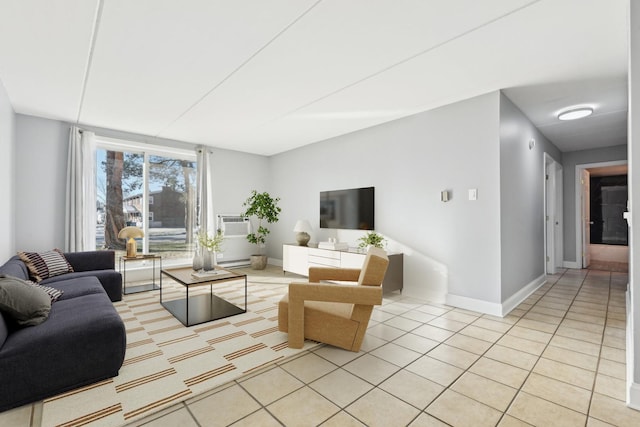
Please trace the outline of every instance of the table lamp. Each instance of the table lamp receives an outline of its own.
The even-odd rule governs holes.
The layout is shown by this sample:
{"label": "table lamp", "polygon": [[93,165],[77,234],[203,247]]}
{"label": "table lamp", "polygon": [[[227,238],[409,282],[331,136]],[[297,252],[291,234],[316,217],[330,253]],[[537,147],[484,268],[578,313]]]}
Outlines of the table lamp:
{"label": "table lamp", "polygon": [[298,220],[293,230],[296,234],[296,240],[299,246],[307,246],[308,242],[309,242],[310,238],[309,232],[311,232],[311,226],[307,220]]}
{"label": "table lamp", "polygon": [[137,244],[134,238],[141,238],[145,236],[142,230],[136,227],[132,226],[128,226],[119,231],[118,238],[124,239],[128,239],[126,243],[126,257],[136,257],[137,253]]}

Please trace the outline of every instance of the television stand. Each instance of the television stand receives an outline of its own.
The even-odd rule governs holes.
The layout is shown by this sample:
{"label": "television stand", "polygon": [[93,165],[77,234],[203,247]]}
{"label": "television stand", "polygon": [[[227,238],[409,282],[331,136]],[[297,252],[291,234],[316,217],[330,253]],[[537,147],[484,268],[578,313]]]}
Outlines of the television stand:
{"label": "television stand", "polygon": [[[283,273],[289,272],[308,277],[308,271],[310,266],[341,268],[362,268],[366,254],[354,248],[350,248],[345,250],[338,250],[318,248],[313,248],[292,243],[283,245]],[[402,291],[403,285],[403,253],[388,253],[389,263],[382,285],[383,291],[385,293],[396,291]]]}

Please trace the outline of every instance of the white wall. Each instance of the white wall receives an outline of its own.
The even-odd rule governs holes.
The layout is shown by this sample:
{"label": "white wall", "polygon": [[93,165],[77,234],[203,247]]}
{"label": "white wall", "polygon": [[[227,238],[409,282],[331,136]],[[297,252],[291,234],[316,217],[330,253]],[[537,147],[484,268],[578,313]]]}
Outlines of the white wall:
{"label": "white wall", "polygon": [[[404,294],[419,297],[453,295],[496,303],[500,302],[499,190],[499,91],[482,96],[276,155],[271,158],[272,194],[281,197],[283,210],[280,222],[273,227],[269,256],[282,258],[282,243],[294,241],[293,227],[297,219],[308,219],[314,228],[313,241],[325,240],[332,234],[353,245],[364,232],[333,232],[319,229],[319,191],[370,186],[375,186],[376,230],[390,239],[389,249],[404,252]],[[446,203],[440,202],[440,191],[452,190],[452,200]],[[478,188],[478,201],[467,200],[467,189]]]}
{"label": "white wall", "polygon": [[567,152],[563,153],[563,215],[564,221],[563,240],[564,261],[573,263],[578,261],[576,258],[576,204],[575,196],[576,172],[576,167],[580,165],[594,163],[623,160],[627,160],[627,144],[617,146],[586,150]]}
{"label": "white wall", "polygon": [[[17,142],[15,184],[16,194],[20,195],[15,211],[16,219],[16,231],[15,250],[47,250],[64,245],[64,223],[68,138],[70,124],[58,121],[16,114],[16,138]],[[217,213],[232,213],[241,212],[243,202],[257,183],[265,187],[268,181],[269,163],[267,157],[214,148],[214,193],[215,197],[214,206]],[[153,144],[172,146],[187,149],[195,148],[194,144],[86,126],[85,128],[95,131],[98,135]]]}
{"label": "white wall", "polygon": [[5,260],[15,254],[15,203],[16,205],[14,186],[15,130],[15,115],[4,87],[0,80],[0,152],[3,154],[0,157],[0,200],[2,200],[2,207],[0,210],[0,260]]}
{"label": "white wall", "polygon": [[[546,139],[529,120],[505,95],[501,95],[500,104],[500,182],[501,206],[500,210],[501,226],[501,301],[505,302],[528,284],[537,281],[541,283],[541,276],[545,275],[544,184],[544,153],[547,153],[558,162],[562,162],[562,153],[551,142]],[[536,141],[534,147],[529,150],[529,142],[532,138]]]}
{"label": "white wall", "polygon": [[16,250],[49,250],[53,248],[64,248],[64,213],[66,186],[67,147],[69,127],[62,122],[16,114],[16,141],[15,188],[17,201],[15,210],[16,220]]}
{"label": "white wall", "polygon": [[629,168],[629,197],[632,222],[629,235],[630,239],[630,253],[629,290],[627,303],[627,403],[636,409],[640,409],[640,245],[640,181],[634,167],[640,167],[640,148],[635,146],[640,144],[640,3],[632,1],[630,5],[630,31],[629,35],[630,43],[629,96],[629,142],[628,146]]}

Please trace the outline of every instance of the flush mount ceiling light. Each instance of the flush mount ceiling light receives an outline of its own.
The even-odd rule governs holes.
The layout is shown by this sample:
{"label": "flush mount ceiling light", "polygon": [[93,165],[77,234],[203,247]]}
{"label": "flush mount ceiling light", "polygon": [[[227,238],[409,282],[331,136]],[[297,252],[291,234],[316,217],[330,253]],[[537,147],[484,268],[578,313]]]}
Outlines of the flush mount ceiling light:
{"label": "flush mount ceiling light", "polygon": [[558,112],[558,119],[563,121],[580,119],[589,116],[593,113],[593,108],[589,107],[569,107],[571,108]]}

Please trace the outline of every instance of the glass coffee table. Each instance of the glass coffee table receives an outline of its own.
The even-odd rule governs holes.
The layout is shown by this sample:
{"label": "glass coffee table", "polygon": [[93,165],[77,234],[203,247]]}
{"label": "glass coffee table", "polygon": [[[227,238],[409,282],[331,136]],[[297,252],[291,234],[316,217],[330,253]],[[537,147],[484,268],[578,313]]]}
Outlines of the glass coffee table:
{"label": "glass coffee table", "polygon": [[[163,299],[162,281],[160,289],[160,304],[186,326],[191,326],[244,313],[247,308],[247,274],[239,274],[216,267],[215,274],[197,273],[189,267],[161,269],[162,273],[186,288],[186,297],[167,301]],[[217,284],[237,280],[244,280],[244,308],[239,307],[213,294],[213,286]],[[190,295],[190,289],[199,287],[209,285],[209,294]]]}

